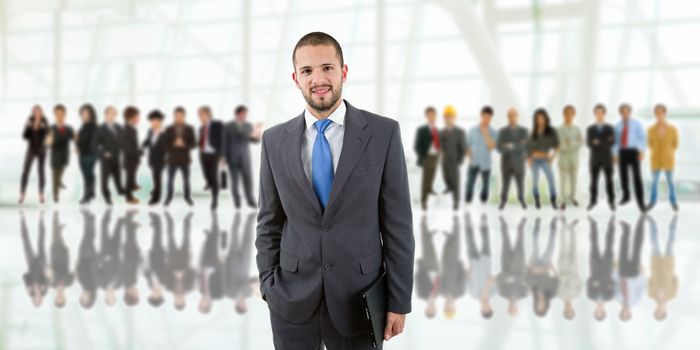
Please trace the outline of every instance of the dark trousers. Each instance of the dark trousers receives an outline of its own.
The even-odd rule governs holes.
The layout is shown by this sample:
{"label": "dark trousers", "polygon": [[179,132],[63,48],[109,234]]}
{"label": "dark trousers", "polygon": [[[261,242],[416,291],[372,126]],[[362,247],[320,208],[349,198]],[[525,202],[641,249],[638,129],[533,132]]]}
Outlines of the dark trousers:
{"label": "dark trousers", "polygon": [[165,202],[167,203],[171,201],[173,196],[174,190],[174,183],[176,171],[179,169],[182,175],[183,185],[183,193],[185,199],[191,199],[190,184],[190,168],[189,164],[180,164],[176,165],[168,165],[168,176],[167,193]]}
{"label": "dark trousers", "polygon": [[151,193],[150,201],[154,203],[160,201],[162,190],[162,174],[164,169],[164,165],[156,165],[151,167],[151,172],[153,187]]}
{"label": "dark trousers", "polygon": [[229,171],[231,178],[231,192],[233,197],[234,203],[236,207],[240,206],[240,198],[238,190],[238,178],[241,177],[242,179],[246,200],[250,206],[256,206],[256,202],[253,197],[252,190],[252,184],[250,164],[245,162],[241,162],[234,164],[229,164]]}
{"label": "dark trousers", "polygon": [[445,181],[446,190],[452,193],[453,203],[454,206],[457,206],[459,202],[460,190],[460,183],[459,164],[446,164],[447,159],[443,157],[442,164],[442,168],[444,183]]}
{"label": "dark trousers", "polygon": [[38,152],[28,149],[25,154],[25,158],[22,171],[21,178],[21,193],[25,193],[28,182],[29,174],[31,170],[32,164],[35,158],[37,159],[38,167],[38,173],[39,181],[38,185],[40,194],[44,192],[45,182],[45,152]]}
{"label": "dark trousers", "polygon": [[59,193],[61,188],[62,182],[62,178],[66,165],[62,165],[64,166],[52,167],[52,189],[54,202],[58,202],[59,198]]}
{"label": "dark trousers", "polygon": [[501,170],[502,179],[501,202],[503,203],[507,202],[508,198],[508,194],[510,186],[511,180],[515,180],[517,195],[517,199],[522,202],[524,199],[524,169],[516,171],[502,167]]}
{"label": "dark trousers", "polygon": [[605,186],[607,197],[609,203],[614,203],[615,199],[613,180],[613,171],[612,164],[607,164],[600,162],[591,164],[590,172],[591,171],[590,198],[591,205],[597,203],[599,178],[601,171],[605,177]]}
{"label": "dark trousers", "polygon": [[621,149],[619,152],[619,165],[622,194],[622,200],[625,201],[630,199],[629,181],[629,173],[631,169],[635,196],[639,208],[643,210],[645,208],[644,199],[644,192],[642,180],[640,162],[638,157],[640,153],[635,149]]}
{"label": "dark trousers", "polygon": [[422,168],[421,196],[421,203],[425,203],[427,199],[429,193],[433,192],[433,184],[437,167],[439,156],[436,154],[428,154],[423,161]]}
{"label": "dark trousers", "polygon": [[219,164],[219,156],[215,154],[200,153],[200,163],[206,183],[210,189],[212,196],[212,205],[214,205],[218,202],[219,186],[218,176]]}
{"label": "dark trousers", "polygon": [[486,202],[488,198],[489,192],[490,173],[490,169],[486,169],[482,170],[477,166],[469,166],[467,173],[466,194],[466,202],[471,203],[473,196],[477,175],[481,175],[481,186],[480,199],[482,202]]}
{"label": "dark trousers", "polygon": [[81,155],[79,158],[79,162],[81,174],[83,178],[85,186],[84,195],[84,199],[94,198],[95,194],[96,180],[95,171],[94,169],[97,159],[95,155]]}
{"label": "dark trousers", "polygon": [[109,181],[111,177],[114,181],[114,185],[119,195],[122,195],[124,192],[121,181],[121,171],[118,159],[106,158],[101,159],[101,189],[103,198],[107,201],[111,201],[111,193],[109,189]]}
{"label": "dark trousers", "polygon": [[137,186],[137,182],[136,178],[137,176],[138,164],[131,164],[126,166],[125,167],[126,182],[125,189],[125,195],[128,200],[134,199],[133,192]]}
{"label": "dark trousers", "polygon": [[[292,323],[282,318],[270,310],[270,315],[273,337],[274,346],[276,350],[312,350],[328,348],[330,350],[373,349],[370,341],[370,337],[368,333],[364,333],[349,337],[341,336],[332,323],[324,297],[318,307],[309,320],[299,324]],[[382,348],[382,344],[378,344],[377,350]]]}

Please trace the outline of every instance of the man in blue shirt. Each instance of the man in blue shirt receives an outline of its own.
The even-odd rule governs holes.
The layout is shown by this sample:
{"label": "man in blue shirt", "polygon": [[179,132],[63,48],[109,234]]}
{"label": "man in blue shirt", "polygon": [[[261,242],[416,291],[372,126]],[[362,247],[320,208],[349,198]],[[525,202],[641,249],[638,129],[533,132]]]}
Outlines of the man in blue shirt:
{"label": "man in blue shirt", "polygon": [[613,147],[613,153],[615,156],[615,160],[619,165],[620,177],[622,193],[622,198],[619,204],[624,205],[630,200],[629,181],[628,176],[631,169],[633,179],[635,195],[638,207],[642,212],[646,211],[646,206],[644,202],[644,192],[641,174],[641,162],[643,161],[646,144],[646,139],[644,127],[639,120],[632,118],[632,109],[629,104],[623,103],[619,108],[621,119],[615,126],[615,143]]}
{"label": "man in blue shirt", "polygon": [[481,175],[481,179],[482,186],[480,196],[481,203],[485,203],[488,199],[489,183],[491,171],[491,154],[496,145],[497,132],[490,124],[494,112],[491,106],[484,106],[481,111],[481,122],[470,130],[467,136],[468,154],[470,162],[467,174],[466,195],[466,200],[467,204],[471,203],[477,175]]}

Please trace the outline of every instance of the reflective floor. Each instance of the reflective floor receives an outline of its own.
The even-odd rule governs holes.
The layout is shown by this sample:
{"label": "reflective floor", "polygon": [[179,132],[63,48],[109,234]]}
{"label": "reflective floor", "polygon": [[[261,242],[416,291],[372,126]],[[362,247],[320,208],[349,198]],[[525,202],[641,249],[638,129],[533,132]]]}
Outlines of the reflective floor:
{"label": "reflective floor", "polygon": [[[630,205],[613,215],[603,206],[589,213],[581,209],[561,211],[508,208],[501,212],[492,206],[477,206],[456,212],[438,208],[414,212],[416,247],[414,306],[403,335],[385,344],[386,349],[663,349],[692,348],[700,325],[700,240],[697,233],[699,204],[684,203],[681,212],[675,215],[663,202],[649,215],[640,216]],[[117,206],[111,210],[100,206],[83,209],[77,206],[8,208],[0,209],[1,282],[0,307],[0,349],[223,349],[272,349],[267,308],[258,293],[254,246],[256,219],[254,211],[211,213],[203,200],[192,209],[175,205],[170,210]]]}

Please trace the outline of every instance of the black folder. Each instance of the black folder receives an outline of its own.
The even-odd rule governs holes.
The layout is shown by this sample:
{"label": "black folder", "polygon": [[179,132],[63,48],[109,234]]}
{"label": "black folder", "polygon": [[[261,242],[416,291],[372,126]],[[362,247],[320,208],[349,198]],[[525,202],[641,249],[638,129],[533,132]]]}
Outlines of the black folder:
{"label": "black folder", "polygon": [[387,304],[386,281],[386,273],[383,268],[381,275],[366,288],[361,293],[363,309],[373,346],[375,348],[382,344],[384,331],[386,324]]}

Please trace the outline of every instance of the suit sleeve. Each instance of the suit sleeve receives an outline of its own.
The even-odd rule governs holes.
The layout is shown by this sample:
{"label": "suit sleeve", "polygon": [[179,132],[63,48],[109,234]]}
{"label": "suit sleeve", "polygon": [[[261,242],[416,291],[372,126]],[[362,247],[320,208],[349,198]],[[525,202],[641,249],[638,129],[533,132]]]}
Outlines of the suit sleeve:
{"label": "suit sleeve", "polygon": [[382,177],[379,199],[379,224],[382,238],[384,257],[386,266],[388,311],[400,314],[405,314],[411,312],[411,300],[413,281],[414,239],[412,221],[412,213],[406,164],[400,134],[399,122],[395,122],[390,140]]}
{"label": "suit sleeve", "polygon": [[255,244],[257,252],[256,261],[259,273],[261,295],[265,300],[265,288],[270,284],[275,282],[271,279],[275,269],[279,263],[280,247],[283,226],[286,221],[286,216],[278,192],[270,165],[268,155],[266,133],[264,133],[262,140],[260,170],[259,197],[259,209],[257,217],[257,232]]}

